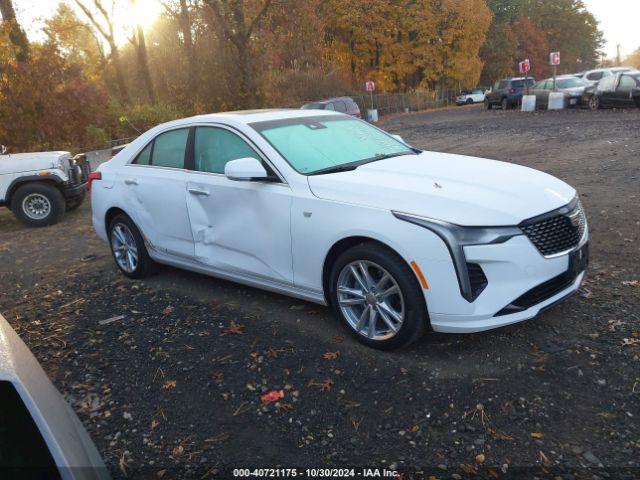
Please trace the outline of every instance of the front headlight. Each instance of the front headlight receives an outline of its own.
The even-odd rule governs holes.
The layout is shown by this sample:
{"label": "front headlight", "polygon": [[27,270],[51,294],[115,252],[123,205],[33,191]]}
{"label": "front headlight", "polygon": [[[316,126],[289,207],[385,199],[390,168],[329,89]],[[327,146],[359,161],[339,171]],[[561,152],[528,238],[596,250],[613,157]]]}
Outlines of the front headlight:
{"label": "front headlight", "polygon": [[466,259],[464,251],[464,246],[497,244],[506,242],[510,239],[524,233],[517,227],[465,227],[438,220],[392,211],[393,215],[401,220],[418,225],[431,231],[441,238],[450,252],[463,298],[470,302],[476,300],[471,283]]}

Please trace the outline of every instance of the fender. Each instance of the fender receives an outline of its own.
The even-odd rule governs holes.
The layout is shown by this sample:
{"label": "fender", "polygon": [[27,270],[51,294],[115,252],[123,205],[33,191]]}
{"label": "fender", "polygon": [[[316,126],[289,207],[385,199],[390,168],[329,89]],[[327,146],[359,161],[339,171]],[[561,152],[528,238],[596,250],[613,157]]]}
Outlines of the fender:
{"label": "fender", "polygon": [[46,175],[32,175],[22,176],[14,179],[7,190],[6,197],[2,200],[0,200],[0,206],[9,205],[11,201],[11,198],[16,189],[22,184],[26,183],[39,182],[52,182],[57,185],[61,185],[65,183],[60,177],[55,174],[50,173]]}

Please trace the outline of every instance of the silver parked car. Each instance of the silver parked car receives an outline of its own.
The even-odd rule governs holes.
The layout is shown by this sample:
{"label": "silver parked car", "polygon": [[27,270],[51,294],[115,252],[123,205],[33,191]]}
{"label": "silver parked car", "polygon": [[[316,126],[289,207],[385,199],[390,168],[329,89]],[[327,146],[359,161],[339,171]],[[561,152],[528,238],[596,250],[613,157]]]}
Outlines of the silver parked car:
{"label": "silver parked car", "polygon": [[[572,107],[580,105],[582,96],[584,89],[590,85],[587,81],[571,75],[556,76],[555,91],[564,93],[564,104],[565,108]],[[549,99],[549,94],[554,91],[554,85],[553,78],[547,78],[536,83],[532,89],[532,94],[536,96],[536,105],[540,108],[547,108]]]}
{"label": "silver parked car", "polygon": [[0,315],[0,468],[4,478],[26,478],[74,480],[95,480],[110,479],[109,474],[97,449],[78,418],[49,379],[31,352],[4,318]]}

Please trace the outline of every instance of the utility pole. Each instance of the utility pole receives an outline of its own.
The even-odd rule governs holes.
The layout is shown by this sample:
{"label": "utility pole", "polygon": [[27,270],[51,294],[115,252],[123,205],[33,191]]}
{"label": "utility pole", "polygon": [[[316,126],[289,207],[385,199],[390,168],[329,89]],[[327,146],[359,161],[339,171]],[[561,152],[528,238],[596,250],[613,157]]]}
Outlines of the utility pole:
{"label": "utility pole", "polygon": [[616,49],[617,49],[616,62],[616,66],[621,66],[621,54],[620,50],[621,46],[620,44],[617,44]]}

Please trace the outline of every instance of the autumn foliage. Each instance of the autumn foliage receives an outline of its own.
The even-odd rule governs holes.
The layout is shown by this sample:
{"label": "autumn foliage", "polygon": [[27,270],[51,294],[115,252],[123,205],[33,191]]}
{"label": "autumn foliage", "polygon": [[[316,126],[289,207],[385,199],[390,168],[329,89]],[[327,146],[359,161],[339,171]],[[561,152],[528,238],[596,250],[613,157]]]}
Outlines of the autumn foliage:
{"label": "autumn foliage", "polygon": [[146,31],[137,25],[117,39],[121,21],[110,6],[133,4],[136,0],[78,0],[60,4],[55,14],[45,22],[43,41],[26,45],[16,20],[4,20],[0,34],[0,141],[16,150],[51,149],[79,149],[103,146],[107,139],[137,135],[131,124],[141,130],[168,119],[206,112],[277,106],[293,106],[305,100],[362,92],[365,80],[375,80],[379,92],[407,92],[488,85],[503,76],[514,74],[518,60],[528,56],[532,62],[534,76],[543,77],[550,71],[546,60],[550,49],[562,50],[564,68],[568,71],[596,65],[601,39],[595,20],[578,0],[163,0],[164,11]]}

